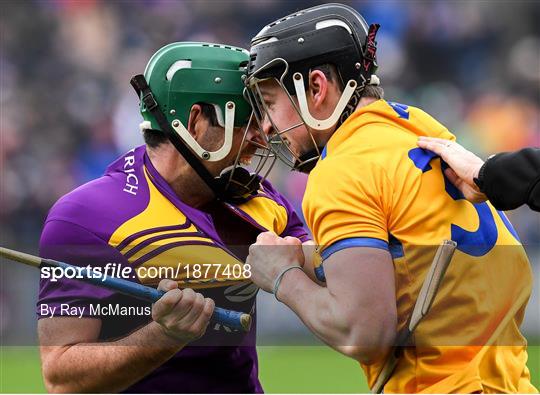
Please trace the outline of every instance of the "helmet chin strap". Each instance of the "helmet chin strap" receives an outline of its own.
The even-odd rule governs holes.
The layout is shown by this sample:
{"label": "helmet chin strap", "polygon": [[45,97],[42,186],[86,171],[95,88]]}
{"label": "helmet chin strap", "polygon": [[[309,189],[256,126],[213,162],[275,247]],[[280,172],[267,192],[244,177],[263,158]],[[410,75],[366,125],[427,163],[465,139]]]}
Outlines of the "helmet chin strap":
{"label": "helmet chin strap", "polygon": [[208,161],[218,161],[224,159],[231,151],[234,129],[235,104],[231,101],[226,103],[226,110],[224,127],[225,137],[222,147],[215,151],[208,151],[201,147],[200,145],[190,133],[179,119],[173,120],[172,127],[177,134],[179,134],[183,141],[187,142],[194,152],[202,159]]}
{"label": "helmet chin strap", "polygon": [[304,153],[298,157],[294,164],[294,169],[305,174],[309,174],[313,169],[316,165],[319,157],[320,157],[320,152],[323,152],[324,146],[322,147],[318,147]]}
{"label": "helmet chin strap", "polygon": [[293,76],[294,85],[298,102],[302,117],[306,125],[311,128],[317,130],[326,130],[332,127],[337,123],[355,91],[357,84],[355,80],[349,80],[332,114],[326,119],[322,120],[314,118],[310,112],[307,101],[305,87],[302,73],[296,72]]}
{"label": "helmet chin strap", "polygon": [[305,124],[315,130],[327,130],[337,125],[339,127],[355,110],[362,97],[363,91],[368,84],[379,85],[379,79],[374,73],[377,67],[376,60],[376,43],[375,38],[380,24],[372,24],[369,28],[365,43],[363,49],[363,62],[356,64],[359,71],[360,85],[353,78],[347,82],[339,100],[332,114],[324,120],[316,119],[310,112],[307,102],[304,80],[302,75],[299,71],[293,74],[293,81],[301,115]]}
{"label": "helmet chin strap", "polygon": [[251,176],[248,170],[239,167],[231,169],[229,168],[223,170],[219,177],[214,177],[203,164],[195,153],[193,153],[184,140],[174,130],[160,110],[157,102],[144,76],[139,74],[133,77],[130,82],[146,108],[152,115],[162,130],[167,136],[169,140],[178,151],[195,171],[198,175],[213,192],[218,200],[226,201],[237,203],[245,200],[248,195],[256,193],[260,186],[259,180],[256,179],[246,185],[242,184],[242,181]]}
{"label": "helmet chin strap", "polygon": [[[309,110],[305,91],[305,87],[302,74],[298,72],[293,74],[293,81],[298,101],[302,119],[306,125],[315,130],[327,130],[334,126],[339,127],[355,110],[362,97],[365,87],[370,84],[375,85],[379,85],[379,79],[374,73],[377,67],[376,60],[376,51],[377,51],[375,38],[380,25],[378,24],[372,24],[369,28],[365,43],[363,49],[363,59],[362,64],[358,63],[360,78],[360,85],[352,79],[348,81],[338,102],[332,114],[326,120],[320,120],[313,117]],[[325,147],[316,147],[298,157],[294,164],[294,169],[304,173],[308,173],[315,167],[318,158]]]}

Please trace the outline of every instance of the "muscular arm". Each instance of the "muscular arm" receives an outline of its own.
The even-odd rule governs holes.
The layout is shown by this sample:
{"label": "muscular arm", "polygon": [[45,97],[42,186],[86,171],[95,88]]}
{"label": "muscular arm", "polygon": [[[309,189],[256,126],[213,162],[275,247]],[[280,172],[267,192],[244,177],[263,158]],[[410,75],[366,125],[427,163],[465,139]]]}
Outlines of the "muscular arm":
{"label": "muscular arm", "polygon": [[366,364],[371,364],[384,357],[392,345],[396,334],[397,316],[395,298],[394,271],[390,254],[385,250],[363,247],[356,247],[338,251],[324,261],[327,287],[320,287],[299,270],[293,270],[286,273],[280,285],[277,297],[283,302],[288,305],[317,336],[337,350]]}
{"label": "muscular arm", "polygon": [[164,363],[184,346],[175,339],[165,334],[159,324],[152,322],[124,338],[114,342],[98,343],[97,341],[101,326],[101,320],[92,318],[55,317],[39,320],[38,326],[43,376],[48,392],[76,393],[87,392],[118,392],[124,390]]}
{"label": "muscular arm", "polygon": [[252,281],[269,293],[274,290],[280,273],[284,273],[279,284],[276,297],[291,308],[301,319],[312,332],[333,348],[365,364],[371,364],[383,358],[393,344],[396,333],[397,317],[395,297],[394,271],[390,253],[386,250],[369,247],[351,247],[339,250],[328,256],[324,262],[326,278],[326,287],[320,286],[309,278],[303,270],[282,271],[289,267],[304,264],[304,253],[302,243],[297,239],[289,237],[281,238],[270,232],[266,232],[259,235],[256,243],[251,246],[247,261],[252,267]]}
{"label": "muscular arm", "polygon": [[46,388],[50,392],[76,393],[87,392],[118,392],[124,390],[160,366],[191,341],[200,337],[204,334],[214,308],[214,302],[190,289],[180,291],[174,281],[162,280],[159,288],[168,292],[152,306],[152,322],[121,339],[113,342],[98,342],[101,325],[101,319],[62,317],[41,319],[38,324],[43,376]]}

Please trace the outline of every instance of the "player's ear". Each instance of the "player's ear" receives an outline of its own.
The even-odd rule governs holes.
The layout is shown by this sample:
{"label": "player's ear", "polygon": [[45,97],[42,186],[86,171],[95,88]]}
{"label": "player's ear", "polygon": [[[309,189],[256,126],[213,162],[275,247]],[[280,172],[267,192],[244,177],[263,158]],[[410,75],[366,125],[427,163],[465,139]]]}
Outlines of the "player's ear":
{"label": "player's ear", "polygon": [[328,80],[325,75],[321,70],[314,70],[310,72],[309,79],[309,83],[308,100],[311,101],[315,108],[320,107],[326,98],[328,91]]}
{"label": "player's ear", "polygon": [[187,129],[192,136],[197,140],[197,137],[201,135],[208,127],[207,122],[203,114],[201,105],[195,103],[191,108],[188,122]]}

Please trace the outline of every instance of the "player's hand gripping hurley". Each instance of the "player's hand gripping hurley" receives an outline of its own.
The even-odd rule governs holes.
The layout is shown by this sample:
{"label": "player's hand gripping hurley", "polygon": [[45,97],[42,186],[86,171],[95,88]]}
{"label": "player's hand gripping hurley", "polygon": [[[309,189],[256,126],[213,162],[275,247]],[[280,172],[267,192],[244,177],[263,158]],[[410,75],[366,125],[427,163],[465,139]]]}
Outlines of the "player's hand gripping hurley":
{"label": "player's hand gripping hurley", "polygon": [[[86,268],[81,268],[62,262],[50,259],[47,259],[2,247],[0,247],[0,256],[18,262],[34,267],[49,266],[65,268],[75,268],[81,271],[82,276],[78,280],[90,283],[99,286],[105,287],[142,300],[153,303],[159,300],[166,293],[159,290],[123,279],[107,277],[106,278],[90,276],[86,276]],[[248,314],[216,307],[215,308],[211,320],[213,322],[222,324],[232,329],[237,329],[243,331],[249,331],[251,324],[251,316]]]}
{"label": "player's hand gripping hurley", "polygon": [[456,242],[449,240],[444,240],[438,249],[423,283],[411,315],[405,327],[398,333],[394,348],[387,359],[372,388],[372,393],[382,393],[383,388],[390,378],[396,366],[404,347],[407,345],[413,332],[423,318],[428,313],[457,246]]}

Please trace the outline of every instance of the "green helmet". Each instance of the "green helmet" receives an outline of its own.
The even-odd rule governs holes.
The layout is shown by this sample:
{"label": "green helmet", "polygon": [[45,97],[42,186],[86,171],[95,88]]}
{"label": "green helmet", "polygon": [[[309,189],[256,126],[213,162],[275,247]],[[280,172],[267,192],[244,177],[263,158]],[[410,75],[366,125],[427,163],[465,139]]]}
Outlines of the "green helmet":
{"label": "green helmet", "polygon": [[[214,161],[222,159],[231,151],[233,127],[245,125],[251,113],[251,108],[243,94],[245,69],[249,60],[249,53],[244,49],[226,45],[194,42],[177,42],[164,46],[153,55],[145,69],[144,76],[166,121],[180,136],[189,147],[203,160]],[[194,104],[201,102],[207,103],[214,106],[218,123],[225,128],[225,138],[223,146],[216,151],[208,152],[201,147],[186,129],[191,108]],[[141,124],[141,129],[163,130],[141,99],[140,110],[145,121]]]}
{"label": "green helmet", "polygon": [[[167,45],[156,52],[150,60],[143,75],[139,74],[132,77],[130,82],[140,99],[140,108],[144,121],[141,125],[141,129],[151,129],[163,131],[170,142],[214,193],[217,199],[230,202],[242,202],[256,194],[261,184],[272,168],[276,158],[265,144],[261,144],[247,134],[255,124],[262,141],[266,140],[262,130],[251,116],[253,110],[244,95],[244,83],[249,57],[247,50],[226,45],[189,42],[180,42]],[[192,106],[197,103],[207,103],[214,106],[218,122],[224,129],[224,142],[217,151],[205,151],[186,129]],[[259,159],[252,171],[241,166],[244,162],[241,155],[243,151],[239,150],[233,164],[222,169],[218,176],[211,174],[203,161],[218,161],[226,157],[231,151],[235,126],[245,126],[241,147],[250,146],[251,156]]]}

